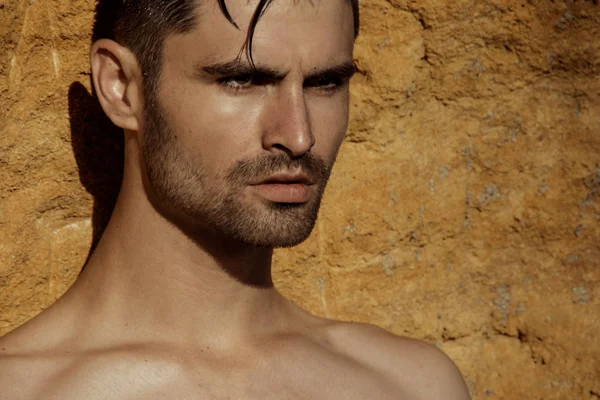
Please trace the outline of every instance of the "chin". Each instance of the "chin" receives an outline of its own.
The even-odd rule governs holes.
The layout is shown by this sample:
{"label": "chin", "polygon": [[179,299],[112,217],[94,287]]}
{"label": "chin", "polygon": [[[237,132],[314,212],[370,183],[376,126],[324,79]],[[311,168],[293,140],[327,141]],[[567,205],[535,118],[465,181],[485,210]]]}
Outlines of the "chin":
{"label": "chin", "polygon": [[236,240],[252,246],[264,248],[285,248],[295,246],[305,241],[310,235],[316,223],[320,202],[315,201],[303,204],[269,203],[264,203],[259,207],[238,207],[234,213],[229,207],[227,220],[223,219],[216,226],[217,230],[222,234]]}

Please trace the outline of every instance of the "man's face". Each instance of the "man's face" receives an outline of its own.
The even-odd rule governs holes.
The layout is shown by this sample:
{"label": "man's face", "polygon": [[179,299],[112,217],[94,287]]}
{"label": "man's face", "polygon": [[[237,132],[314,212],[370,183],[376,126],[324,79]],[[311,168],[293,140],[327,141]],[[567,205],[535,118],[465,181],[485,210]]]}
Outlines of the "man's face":
{"label": "man's face", "polygon": [[348,123],[348,80],[352,72],[354,32],[352,10],[348,0],[275,0],[260,20],[254,34],[252,49],[256,70],[252,70],[244,54],[238,58],[246,37],[246,30],[258,1],[228,1],[229,10],[240,30],[231,25],[222,14],[216,1],[204,0],[200,6],[198,27],[192,32],[168,37],[164,45],[164,62],[156,94],[147,94],[143,135],[143,152],[146,175],[146,189],[156,208],[166,215],[189,228],[208,231],[260,247],[279,247],[296,245],[308,237],[314,226],[323,192]]}

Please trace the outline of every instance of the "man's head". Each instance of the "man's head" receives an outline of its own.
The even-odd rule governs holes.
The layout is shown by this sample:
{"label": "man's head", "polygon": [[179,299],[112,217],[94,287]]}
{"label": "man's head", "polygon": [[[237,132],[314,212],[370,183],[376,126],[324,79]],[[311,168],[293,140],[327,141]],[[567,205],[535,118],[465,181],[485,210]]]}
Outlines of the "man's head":
{"label": "man's head", "polygon": [[[163,56],[162,52],[164,39],[169,35],[186,33],[194,29],[200,20],[198,10],[201,2],[210,2],[219,7],[223,17],[231,24],[239,29],[238,25],[231,15],[227,5],[227,0],[98,0],[96,10],[96,22],[94,28],[93,38],[94,42],[100,39],[112,39],[128,47],[136,56],[144,73],[147,89],[152,89],[160,73]],[[245,49],[252,61],[251,49],[254,32],[259,20],[274,0],[259,0],[254,6],[254,12],[246,33]],[[354,37],[358,36],[359,28],[359,15],[358,0],[347,0],[352,9],[354,28]],[[313,0],[298,0],[311,2]]]}
{"label": "man's head", "polygon": [[356,0],[268,0],[240,1],[199,0],[124,1],[114,6],[113,24],[101,22],[108,3],[99,6],[99,26],[110,27],[104,34],[97,30],[95,39],[109,38],[114,40],[96,40],[92,50],[92,64],[96,92],[109,118],[136,137],[141,152],[140,163],[146,193],[156,209],[176,224],[185,225],[187,229],[206,231],[258,246],[275,247],[295,245],[308,237],[314,225],[325,186],[347,126],[348,116],[348,81],[353,72],[352,53],[358,18]]}

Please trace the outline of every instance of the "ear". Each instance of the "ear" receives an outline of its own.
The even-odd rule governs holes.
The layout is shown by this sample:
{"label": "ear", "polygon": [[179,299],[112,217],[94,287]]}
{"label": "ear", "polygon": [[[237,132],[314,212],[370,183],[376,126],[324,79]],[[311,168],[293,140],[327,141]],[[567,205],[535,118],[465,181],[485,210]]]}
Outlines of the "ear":
{"label": "ear", "polygon": [[92,45],[90,57],[94,87],[99,101],[104,111],[114,124],[124,129],[135,131],[139,130],[142,107],[142,93],[140,89],[141,77],[141,71],[135,55],[128,49],[111,40],[103,39],[97,41]]}

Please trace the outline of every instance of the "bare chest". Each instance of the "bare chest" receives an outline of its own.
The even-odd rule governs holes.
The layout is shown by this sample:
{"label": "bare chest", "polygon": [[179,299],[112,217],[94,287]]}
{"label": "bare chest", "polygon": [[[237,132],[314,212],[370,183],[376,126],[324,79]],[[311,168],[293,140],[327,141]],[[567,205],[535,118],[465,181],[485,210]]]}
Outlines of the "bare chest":
{"label": "bare chest", "polygon": [[35,398],[53,400],[88,399],[159,400],[163,399],[202,400],[268,400],[343,399],[347,400],[372,398],[384,400],[389,399],[411,399],[400,395],[399,388],[376,374],[347,366],[339,366],[335,368],[327,368],[317,365],[290,365],[285,368],[274,365],[273,368],[261,368],[242,370],[223,370],[211,368],[200,368],[196,370],[187,370],[179,368],[146,367],[124,370],[116,366],[113,372],[105,370],[87,374],[85,370],[75,371],[61,379],[47,382]]}

